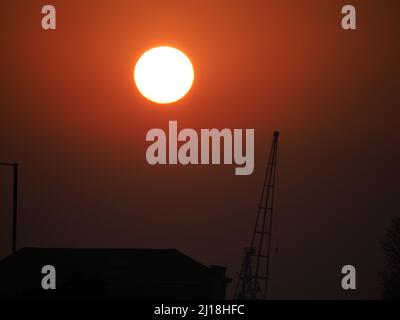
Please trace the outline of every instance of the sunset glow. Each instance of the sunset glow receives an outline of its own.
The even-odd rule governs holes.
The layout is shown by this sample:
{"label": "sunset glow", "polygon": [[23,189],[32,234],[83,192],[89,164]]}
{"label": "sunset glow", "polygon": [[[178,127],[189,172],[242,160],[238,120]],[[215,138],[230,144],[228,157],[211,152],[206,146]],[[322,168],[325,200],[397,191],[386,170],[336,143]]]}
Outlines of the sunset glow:
{"label": "sunset glow", "polygon": [[194,72],[191,62],[187,56],[175,48],[163,46],[151,49],[143,54],[136,63],[134,74],[134,79],[138,89],[144,97],[156,103],[162,104],[166,104],[174,102],[185,96],[190,89],[192,85],[194,77]]}

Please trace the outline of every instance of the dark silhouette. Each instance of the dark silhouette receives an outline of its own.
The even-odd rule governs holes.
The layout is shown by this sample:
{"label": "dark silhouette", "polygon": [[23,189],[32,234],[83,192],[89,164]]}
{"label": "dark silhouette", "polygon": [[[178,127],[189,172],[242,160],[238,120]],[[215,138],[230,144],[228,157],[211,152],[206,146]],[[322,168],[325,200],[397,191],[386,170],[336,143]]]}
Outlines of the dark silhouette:
{"label": "dark silhouette", "polygon": [[279,131],[275,131],[273,135],[273,139],[268,161],[268,163],[256,221],[251,241],[250,247],[245,249],[245,253],[234,296],[235,299],[244,299],[249,300],[266,299],[268,287],[270,258],[271,248],[272,222],[274,204],[274,200],[276,173]]}
{"label": "dark silhouette", "polygon": [[[134,300],[173,299],[225,299],[225,289],[230,280],[225,277],[225,267],[217,266],[208,267],[173,249],[85,249],[23,248],[0,262],[0,299],[130,299]],[[42,268],[46,265],[54,266],[56,273],[56,289],[43,290],[42,279],[47,275],[42,273]]]}
{"label": "dark silhouette", "polygon": [[400,217],[393,220],[390,226],[387,231],[386,235],[386,239],[381,243],[382,247],[387,259],[388,271],[382,273],[382,277],[383,287],[382,295],[383,299],[394,300],[400,300]]}
{"label": "dark silhouette", "polygon": [[13,169],[13,213],[12,224],[13,228],[12,233],[12,253],[15,253],[17,250],[17,217],[18,195],[18,164],[16,163],[10,163],[0,162],[0,166],[5,166],[14,168]]}

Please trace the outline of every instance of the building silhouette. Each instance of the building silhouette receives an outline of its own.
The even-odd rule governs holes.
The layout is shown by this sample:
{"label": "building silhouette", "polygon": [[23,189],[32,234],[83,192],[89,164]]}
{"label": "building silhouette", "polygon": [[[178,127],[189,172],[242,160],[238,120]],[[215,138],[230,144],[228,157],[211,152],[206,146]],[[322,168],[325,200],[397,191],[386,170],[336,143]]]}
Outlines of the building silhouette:
{"label": "building silhouette", "polygon": [[[0,299],[127,299],[142,300],[165,299],[171,300],[180,299],[225,299],[226,286],[232,280],[225,276],[226,268],[221,266],[212,266],[208,267],[173,249],[86,249],[64,248],[24,248],[0,261]],[[46,274],[42,274],[42,268],[46,265],[53,265],[56,271],[56,290],[44,290],[41,283]]]}

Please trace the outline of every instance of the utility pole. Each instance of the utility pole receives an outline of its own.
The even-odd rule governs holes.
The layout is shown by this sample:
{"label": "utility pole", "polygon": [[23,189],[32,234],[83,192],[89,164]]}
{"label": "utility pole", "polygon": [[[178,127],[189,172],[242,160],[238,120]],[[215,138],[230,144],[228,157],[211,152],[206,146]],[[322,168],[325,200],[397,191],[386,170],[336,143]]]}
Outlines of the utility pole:
{"label": "utility pole", "polygon": [[236,289],[234,295],[235,299],[247,300],[266,299],[268,288],[272,229],[272,222],[274,202],[275,185],[277,158],[279,132],[275,131],[273,135],[273,140],[269,156],[268,164],[255,225],[251,241],[250,247],[246,249]]}
{"label": "utility pole", "polygon": [[17,217],[18,195],[18,164],[16,163],[1,163],[0,161],[0,165],[10,167],[14,168],[13,169],[13,207],[12,228],[12,251],[13,255],[16,252],[17,248]]}

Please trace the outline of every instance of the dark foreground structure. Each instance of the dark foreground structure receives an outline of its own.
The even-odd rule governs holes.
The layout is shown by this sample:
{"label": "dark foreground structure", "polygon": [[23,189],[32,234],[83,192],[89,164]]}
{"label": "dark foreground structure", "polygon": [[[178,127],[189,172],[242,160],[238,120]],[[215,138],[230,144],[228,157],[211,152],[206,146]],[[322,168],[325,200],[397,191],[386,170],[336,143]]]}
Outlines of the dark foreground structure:
{"label": "dark foreground structure", "polygon": [[[216,266],[207,267],[176,250],[162,249],[87,249],[23,248],[0,262],[0,299],[131,299],[138,300],[161,299],[225,299],[226,286],[231,280],[225,276],[226,267]],[[47,275],[42,273],[42,268],[46,265],[54,266],[56,273],[56,290],[43,290],[42,285],[42,279]]]}

